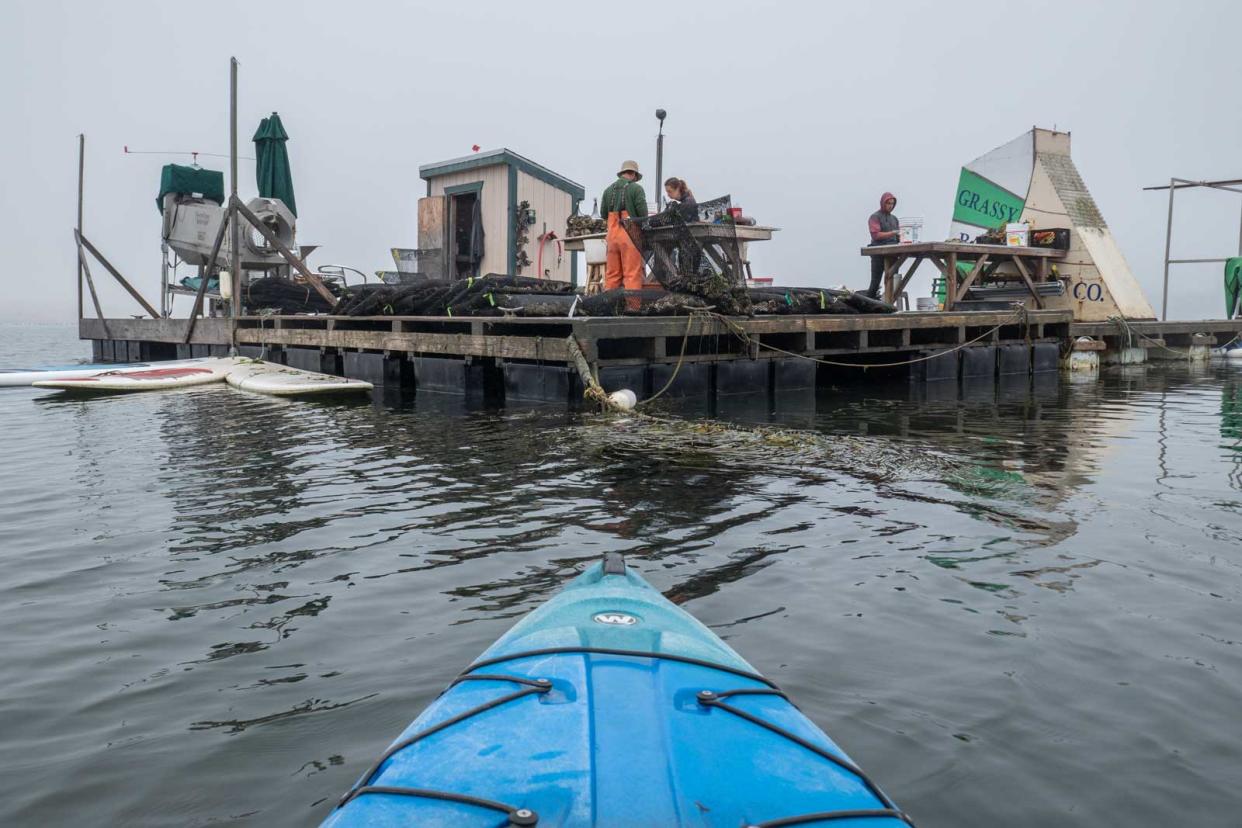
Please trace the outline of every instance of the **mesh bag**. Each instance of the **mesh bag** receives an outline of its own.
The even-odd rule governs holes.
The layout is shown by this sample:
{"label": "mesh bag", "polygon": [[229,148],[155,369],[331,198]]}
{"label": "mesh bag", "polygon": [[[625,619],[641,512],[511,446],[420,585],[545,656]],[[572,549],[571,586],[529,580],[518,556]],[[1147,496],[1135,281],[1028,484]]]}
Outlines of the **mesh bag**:
{"label": "mesh bag", "polygon": [[[244,304],[251,312],[270,311],[284,315],[316,313],[327,313],[333,310],[332,306],[315,290],[308,284],[277,276],[268,276],[250,280],[243,290]],[[327,284],[328,289],[335,294],[340,294],[335,285]]]}
{"label": "mesh bag", "polygon": [[668,292],[698,297],[719,313],[731,315],[750,315],[751,302],[745,286],[745,277],[741,270],[742,257],[728,196],[698,205],[698,221],[688,222],[680,210],[673,206],[656,216],[628,221],[631,238],[642,253],[651,274]]}
{"label": "mesh bag", "polygon": [[409,316],[498,316],[506,314],[533,316],[566,316],[574,298],[574,288],[566,282],[494,274],[481,277],[452,280],[425,280],[396,285],[369,285],[351,289],[350,295],[337,310],[338,314],[354,316],[388,315]]}

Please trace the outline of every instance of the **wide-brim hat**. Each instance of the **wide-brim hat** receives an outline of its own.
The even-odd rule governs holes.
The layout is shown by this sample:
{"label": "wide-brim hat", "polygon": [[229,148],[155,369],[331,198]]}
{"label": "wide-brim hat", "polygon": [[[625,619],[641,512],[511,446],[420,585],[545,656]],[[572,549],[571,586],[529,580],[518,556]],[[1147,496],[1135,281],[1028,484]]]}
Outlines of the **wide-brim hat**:
{"label": "wide-brim hat", "polygon": [[642,179],[642,175],[636,162],[632,160],[626,160],[621,166],[621,168],[618,173],[619,176],[624,173],[629,172],[634,173],[637,181]]}

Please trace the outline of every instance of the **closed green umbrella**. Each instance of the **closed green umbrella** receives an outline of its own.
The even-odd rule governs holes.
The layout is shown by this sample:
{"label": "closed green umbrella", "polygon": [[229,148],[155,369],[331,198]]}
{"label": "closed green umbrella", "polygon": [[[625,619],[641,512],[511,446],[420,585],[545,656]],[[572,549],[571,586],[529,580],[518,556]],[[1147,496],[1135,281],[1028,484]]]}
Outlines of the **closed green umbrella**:
{"label": "closed green umbrella", "polygon": [[273,112],[271,116],[263,119],[253,138],[256,148],[258,192],[261,197],[280,199],[296,217],[297,211],[287,150],[285,145],[288,137],[278,114]]}
{"label": "closed green umbrella", "polygon": [[1239,307],[1239,301],[1242,296],[1242,257],[1232,257],[1226,261],[1224,281],[1226,310],[1226,319],[1232,319]]}

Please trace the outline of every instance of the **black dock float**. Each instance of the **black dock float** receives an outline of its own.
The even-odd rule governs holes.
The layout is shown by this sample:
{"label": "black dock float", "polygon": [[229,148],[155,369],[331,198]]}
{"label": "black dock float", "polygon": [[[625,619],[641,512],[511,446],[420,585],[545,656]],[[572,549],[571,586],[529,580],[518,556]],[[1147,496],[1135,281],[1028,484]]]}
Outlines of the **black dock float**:
{"label": "black dock float", "polygon": [[504,401],[548,402],[569,405],[574,404],[582,398],[583,390],[577,374],[570,366],[515,362],[509,361],[502,366],[504,382]]}
{"label": "black dock float", "polygon": [[773,359],[739,359],[716,362],[716,396],[754,394],[767,394],[770,385]]}
{"label": "black dock float", "polygon": [[1002,376],[1013,375],[1026,375],[1030,374],[1031,360],[1030,348],[1024,344],[1011,344],[998,346],[998,374]]}
{"label": "black dock float", "polygon": [[1031,366],[1032,372],[1037,374],[1058,371],[1060,358],[1060,346],[1056,343],[1036,343],[1032,345]]}
{"label": "black dock float", "polygon": [[952,350],[943,349],[917,352],[914,356],[920,360],[911,363],[909,376],[912,381],[921,382],[956,382],[959,376],[959,356],[957,352]]}
{"label": "black dock float", "polygon": [[961,375],[963,383],[978,378],[985,378],[990,382],[997,372],[997,355],[995,346],[974,346],[961,350]]}
{"label": "black dock float", "polygon": [[326,355],[321,348],[288,347],[284,349],[285,357],[285,364],[295,369],[331,374],[336,373],[337,361],[336,355]]}

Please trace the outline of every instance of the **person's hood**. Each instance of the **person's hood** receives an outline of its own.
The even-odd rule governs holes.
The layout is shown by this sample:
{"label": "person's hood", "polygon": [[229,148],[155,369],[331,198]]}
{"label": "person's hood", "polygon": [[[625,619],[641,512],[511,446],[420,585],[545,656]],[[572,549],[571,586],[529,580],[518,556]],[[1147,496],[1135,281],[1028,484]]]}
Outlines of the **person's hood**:
{"label": "person's hood", "polygon": [[891,198],[896,201],[895,195],[890,192],[884,192],[880,199],[880,208],[883,212],[885,202]]}

